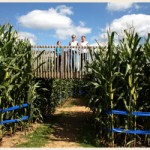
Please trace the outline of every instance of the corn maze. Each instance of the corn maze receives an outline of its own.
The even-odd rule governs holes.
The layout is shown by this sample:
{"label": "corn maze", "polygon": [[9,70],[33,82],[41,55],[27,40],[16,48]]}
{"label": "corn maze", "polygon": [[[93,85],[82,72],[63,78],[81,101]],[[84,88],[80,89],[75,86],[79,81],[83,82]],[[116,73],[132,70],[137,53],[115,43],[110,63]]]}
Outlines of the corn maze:
{"label": "corn maze", "polygon": [[[126,147],[150,146],[150,64],[150,36],[147,37],[143,40],[133,29],[124,32],[124,37],[115,45],[115,32],[108,33],[108,42],[106,46],[88,47],[89,51],[89,60],[83,63],[85,68],[81,67],[82,61],[81,55],[79,54],[80,65],[78,65],[79,71],[72,67],[69,68],[69,63],[66,56],[69,52],[65,53],[64,46],[63,51],[63,59],[61,63],[61,68],[59,69],[59,63],[55,56],[55,51],[50,50],[45,51],[46,47],[33,47],[28,40],[18,40],[17,33],[10,24],[0,26],[0,140],[7,134],[11,135],[19,130],[26,130],[30,124],[43,119],[44,115],[52,114],[57,106],[66,98],[71,97],[85,97],[89,103],[88,108],[89,106],[93,113],[93,123],[96,131],[99,144],[100,146],[102,144],[109,147],[125,146]],[[51,46],[46,49],[55,49],[56,47],[51,47]],[[42,48],[39,53],[38,48]]]}

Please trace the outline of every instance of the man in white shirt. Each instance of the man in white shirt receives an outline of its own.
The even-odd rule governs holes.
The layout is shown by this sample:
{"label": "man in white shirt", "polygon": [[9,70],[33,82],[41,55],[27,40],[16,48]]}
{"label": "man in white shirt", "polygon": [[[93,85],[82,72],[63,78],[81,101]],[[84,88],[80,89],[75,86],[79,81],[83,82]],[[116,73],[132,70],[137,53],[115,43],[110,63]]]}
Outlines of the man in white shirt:
{"label": "man in white shirt", "polygon": [[[71,48],[70,51],[70,56],[71,54],[70,61],[70,65],[73,71],[75,71],[77,68],[77,64],[76,66],[77,60],[77,48]],[[72,35],[72,40],[73,41],[69,42],[69,46],[76,46],[74,47],[78,46],[78,41],[76,41],[76,35]],[[72,60],[72,64],[71,66],[71,62]]]}
{"label": "man in white shirt", "polygon": [[[76,35],[72,35],[72,40],[73,41],[69,42],[69,46],[78,46],[78,41],[76,41]],[[73,48],[71,49],[75,50],[77,49]]]}
{"label": "man in white shirt", "polygon": [[[81,36],[81,39],[80,46],[88,46],[88,42],[86,40],[86,36],[82,35],[84,36]],[[88,53],[88,49],[84,49],[86,48],[82,49],[81,48],[81,53]]]}
{"label": "man in white shirt", "polygon": [[[86,48],[82,48],[80,49],[81,55],[81,71],[84,67],[85,63],[85,61],[88,61],[89,57],[88,58],[89,54],[89,50]],[[88,46],[88,42],[86,40],[86,36],[82,35],[84,36],[81,36],[81,40],[80,45],[81,46],[85,47]]]}

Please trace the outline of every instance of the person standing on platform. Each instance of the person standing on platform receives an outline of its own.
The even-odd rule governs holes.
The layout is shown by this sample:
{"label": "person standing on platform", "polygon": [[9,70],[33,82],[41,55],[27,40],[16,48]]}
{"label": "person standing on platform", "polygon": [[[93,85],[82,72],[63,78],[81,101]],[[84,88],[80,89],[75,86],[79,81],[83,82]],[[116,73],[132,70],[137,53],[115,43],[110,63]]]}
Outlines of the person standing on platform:
{"label": "person standing on platform", "polygon": [[59,41],[57,41],[56,54],[56,69],[57,71],[61,71],[61,59],[62,53],[61,42]]}
{"label": "person standing on platform", "polygon": [[[83,69],[86,61],[88,61],[89,57],[89,50],[86,48],[82,48],[80,49],[81,57],[81,71]],[[81,39],[80,46],[85,47],[89,46],[88,45],[88,42],[86,40],[86,36],[82,35],[84,36],[81,36]]]}
{"label": "person standing on platform", "polygon": [[[77,64],[76,66],[77,62],[77,48],[71,48],[70,51],[70,60],[69,58],[70,62],[70,66],[74,72],[77,68]],[[76,35],[73,34],[72,36],[72,40],[73,41],[69,42],[69,46],[73,46],[74,47],[78,46],[78,41],[76,41]]]}

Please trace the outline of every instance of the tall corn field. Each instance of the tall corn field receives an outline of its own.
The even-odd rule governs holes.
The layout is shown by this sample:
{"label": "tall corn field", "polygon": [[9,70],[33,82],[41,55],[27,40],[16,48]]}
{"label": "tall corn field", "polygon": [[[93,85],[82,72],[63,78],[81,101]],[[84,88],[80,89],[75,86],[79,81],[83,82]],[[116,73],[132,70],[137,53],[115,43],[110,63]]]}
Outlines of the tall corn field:
{"label": "tall corn field", "polygon": [[17,33],[10,24],[5,24],[7,25],[1,25],[0,28],[0,106],[1,110],[4,110],[11,107],[16,106],[20,106],[25,103],[27,103],[29,107],[18,109],[20,110],[14,110],[3,113],[1,111],[0,116],[0,123],[4,120],[8,120],[19,119],[23,116],[28,116],[29,118],[28,120],[24,121],[20,121],[16,123],[12,123],[2,124],[0,126],[0,138],[2,139],[3,134],[10,133],[8,134],[13,134],[16,130],[21,129],[25,129],[28,125],[28,123],[32,122],[34,117],[35,118],[39,118],[40,117],[40,113],[36,106],[36,100],[38,96],[36,90],[38,86],[38,83],[36,83],[34,78],[33,73],[32,65],[33,61],[31,49],[31,44],[26,40],[20,40],[18,39],[18,35]]}
{"label": "tall corn field", "polygon": [[[139,130],[143,130],[150,131],[150,119],[148,116],[132,115],[132,113],[137,112],[150,112],[150,99],[149,95],[150,85],[150,78],[149,74],[150,66],[150,41],[148,36],[143,43],[142,38],[132,29],[124,32],[124,36],[116,46],[114,38],[115,40],[116,32],[108,33],[108,42],[107,46],[103,47],[99,46],[98,50],[91,53],[92,63],[87,64],[87,68],[90,70],[87,75],[87,78],[89,78],[89,85],[91,88],[90,95],[90,108],[92,109],[95,116],[95,124],[98,131],[99,142],[102,144],[107,143],[106,146],[132,146],[132,147],[146,145],[144,146],[150,145],[149,140],[149,134],[138,134],[133,131]],[[117,133],[113,131],[117,128],[122,129],[123,133]],[[132,130],[133,134],[126,133],[127,130]],[[116,111],[124,111],[125,114],[120,114]]]}

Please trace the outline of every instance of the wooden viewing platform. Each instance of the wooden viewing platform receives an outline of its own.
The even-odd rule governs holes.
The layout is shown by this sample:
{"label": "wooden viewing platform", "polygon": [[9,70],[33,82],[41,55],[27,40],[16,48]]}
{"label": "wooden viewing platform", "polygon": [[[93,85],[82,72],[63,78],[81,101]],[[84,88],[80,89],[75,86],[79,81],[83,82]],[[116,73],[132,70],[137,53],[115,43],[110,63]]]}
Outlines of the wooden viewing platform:
{"label": "wooden viewing platform", "polygon": [[[35,58],[40,54],[41,54],[40,57],[38,57],[34,63],[34,69],[38,68],[37,67],[37,66],[41,66],[35,71],[35,76],[38,78],[60,78],[65,79],[78,78],[82,78],[84,77],[86,73],[86,69],[85,66],[87,61],[89,62],[91,61],[90,52],[91,50],[91,52],[98,48],[98,47],[93,46],[83,47],[79,46],[75,47],[67,46],[61,46],[62,50],[61,59],[60,56],[57,56],[56,51],[57,46],[32,46],[33,57]],[[83,53],[86,51],[88,53]],[[42,51],[42,55],[41,53]]]}

